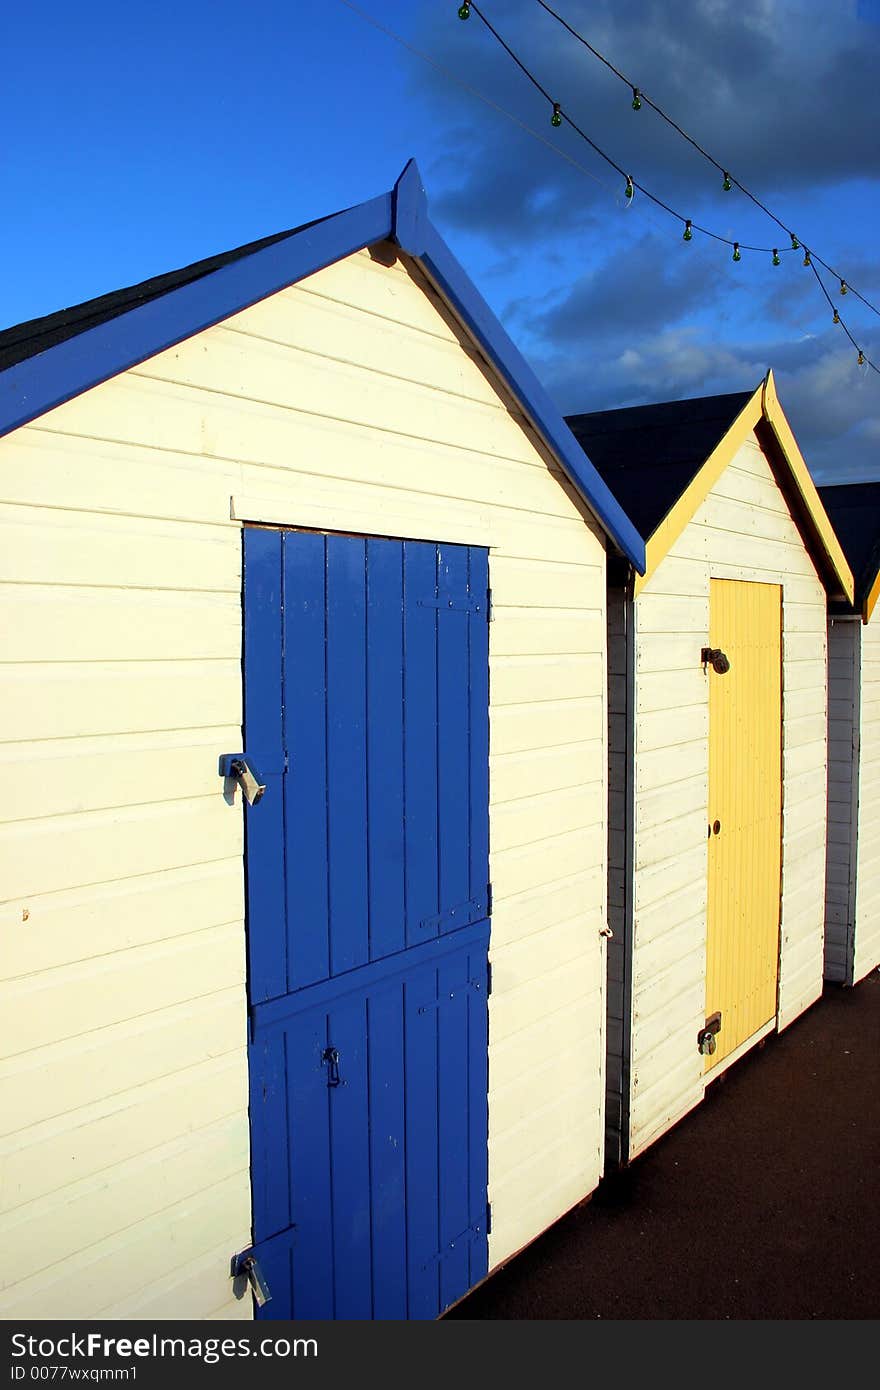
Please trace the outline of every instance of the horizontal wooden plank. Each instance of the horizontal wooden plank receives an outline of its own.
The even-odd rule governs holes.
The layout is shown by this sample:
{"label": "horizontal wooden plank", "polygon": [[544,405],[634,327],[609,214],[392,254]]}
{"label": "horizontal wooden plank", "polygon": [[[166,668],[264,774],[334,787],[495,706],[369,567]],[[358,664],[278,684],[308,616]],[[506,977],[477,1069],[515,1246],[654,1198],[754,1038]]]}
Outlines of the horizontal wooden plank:
{"label": "horizontal wooden plank", "polygon": [[[118,1024],[234,985],[245,985],[244,936],[240,920],[213,928],[42,972],[0,987],[6,1026],[0,1048],[0,1056],[11,1057]],[[176,1066],[173,1055],[165,1060],[169,1070]]]}
{"label": "horizontal wooden plank", "polygon": [[598,781],[589,787],[580,785],[494,805],[492,819],[492,847],[500,853],[515,847],[534,844],[547,838],[598,825],[603,830],[605,823],[605,809],[602,782]]}
{"label": "horizontal wooden plank", "polygon": [[[272,342],[329,362],[347,364],[379,375],[400,379],[503,408],[502,403],[467,338],[454,338],[377,315],[370,310],[292,288],[261,301],[226,321],[223,334],[253,336],[260,351],[260,341]],[[416,296],[424,304],[424,296],[416,289]]]}
{"label": "horizontal wooden plank", "polygon": [[498,707],[495,703],[496,691],[493,685],[490,718],[490,745],[492,757],[556,748],[590,739],[596,730],[602,728],[604,703],[600,689],[590,698],[510,704]]}
{"label": "horizontal wooden plank", "polygon": [[458,447],[478,448],[481,452],[521,460],[533,460],[534,454],[519,424],[495,402],[490,404],[447,395],[429,386],[345,362],[329,364],[311,353],[230,332],[228,328],[220,325],[149,359],[128,373],[135,378],[219,394],[231,400],[252,400],[302,414],[343,421],[381,431]]}
{"label": "horizontal wooden plank", "polygon": [[603,696],[603,659],[601,653],[547,657],[531,656],[497,656],[491,661],[490,673],[492,705],[525,704],[564,699],[583,700]]}
{"label": "horizontal wooden plank", "polygon": [[[120,1310],[113,1316],[180,1318],[185,1305],[193,1308],[192,1316],[205,1316],[206,1305],[216,1306],[232,1285],[228,1275],[228,1258],[220,1265],[213,1263],[200,1285],[201,1296],[186,1305],[176,1301],[175,1270],[186,1270],[191,1260],[218,1248],[218,1234],[225,1234],[221,1248],[227,1251],[245,1248],[250,1240],[250,1185],[247,1170],[188,1195],[178,1202],[95,1243],[84,1245],[81,1240],[65,1257],[0,1294],[0,1315],[11,1318],[56,1318],[87,1320],[112,1309]],[[174,1228],[177,1264],[169,1271],[167,1231]],[[146,1289],[152,1296],[141,1308],[139,1298]]]}
{"label": "horizontal wooden plank", "polygon": [[600,563],[562,564],[546,559],[527,559],[494,554],[490,559],[493,600],[496,610],[502,607],[545,609],[601,610],[604,604],[605,592],[604,565]]}
{"label": "horizontal wooden plank", "polygon": [[220,1121],[117,1166],[109,1183],[103,1174],[96,1174],[22,1207],[0,1220],[0,1234],[8,1260],[0,1271],[0,1290],[61,1262],[85,1246],[92,1245],[204,1189],[206,1172],[216,1184],[249,1168],[249,1137],[245,1113]]}
{"label": "horizontal wooden plank", "polygon": [[636,761],[635,782],[638,794],[664,786],[699,777],[703,774],[707,764],[707,743],[705,739],[696,739],[687,743],[639,753]]}
{"label": "horizontal wooden plank", "polygon": [[581,865],[572,873],[555,880],[548,879],[515,894],[501,894],[497,882],[493,885],[493,905],[491,951],[540,932],[553,925],[592,910],[600,915],[604,888],[604,876],[601,862],[585,866]]}
{"label": "horizontal wooden plank", "polygon": [[[499,1040],[493,1029],[490,1040],[489,1067],[490,1108],[507,1093],[513,1098],[517,1090],[520,1077],[541,1069],[560,1057],[574,1053],[588,1055],[596,1050],[601,1021],[601,995],[593,992],[584,1000],[580,996],[567,1005],[538,1015],[533,1022]],[[501,1127],[501,1115],[497,1128]]]}
{"label": "horizontal wooden plank", "polygon": [[0,504],[0,582],[186,591],[213,591],[241,595],[241,543],[236,527],[166,520],[159,521],[47,506],[17,506]]}
{"label": "horizontal wooden plank", "polygon": [[220,787],[214,796],[44,819],[0,827],[0,874],[5,900],[15,900],[94,883],[116,881],[133,876],[242,856],[242,821],[240,809],[226,804]]}
{"label": "horizontal wooden plank", "polygon": [[235,983],[194,999],[186,998],[177,1005],[156,1009],[110,1027],[93,1029],[0,1063],[0,1133],[10,1133],[125,1092],[167,1074],[244,1047],[246,1036],[246,1004],[238,970]]}
{"label": "horizontal wooden plank", "polygon": [[696,704],[675,709],[641,714],[636,725],[636,754],[639,759],[647,753],[678,747],[682,748],[691,743],[703,744],[708,738],[709,723],[707,702],[703,700]]}
{"label": "horizontal wooden plank", "polygon": [[62,661],[217,659],[241,655],[241,603],[239,595],[5,584],[0,592],[6,615],[6,634],[0,659],[7,663]]}
{"label": "horizontal wooden plank", "polygon": [[604,653],[604,616],[601,610],[572,612],[548,609],[539,613],[529,609],[494,608],[495,619],[490,626],[490,654],[499,656],[544,655]]}
{"label": "horizontal wooden plank", "polygon": [[490,867],[494,895],[511,897],[544,884],[555,883],[559,880],[576,874],[586,865],[605,865],[605,829],[602,824],[585,829],[580,829],[502,851],[491,846]]}
{"label": "horizontal wooden plank", "polygon": [[692,596],[671,596],[646,590],[639,598],[637,606],[638,612],[637,621],[640,643],[646,640],[649,634],[659,639],[664,639],[671,634],[679,635],[688,633],[698,635],[705,641],[709,620],[708,594],[699,594]]}
{"label": "horizontal wooden plank", "polygon": [[596,787],[601,797],[604,784],[605,749],[600,730],[597,737],[555,747],[518,753],[493,754],[490,759],[490,793],[493,806],[512,800],[541,795],[578,786],[585,788]]}
{"label": "horizontal wooden plank", "polygon": [[18,901],[0,906],[0,928],[7,946],[0,958],[0,979],[9,980],[84,960],[124,952],[130,948],[194,933],[244,918],[244,862],[236,857],[201,866],[189,867],[29,898],[24,909]]}
{"label": "horizontal wooden plank", "polygon": [[215,730],[191,730],[144,734],[130,734],[97,738],[61,739],[6,745],[3,759],[8,770],[10,794],[0,806],[0,823],[187,798],[216,795],[225,786],[218,774],[220,754],[238,751],[241,740],[240,728],[235,725]]}
{"label": "horizontal wooden plank", "polygon": [[247,1109],[247,1066],[243,1049],[128,1092],[124,1098],[113,1098],[0,1141],[0,1157],[5,1177],[0,1197],[0,1215],[98,1173],[109,1173],[120,1163]]}

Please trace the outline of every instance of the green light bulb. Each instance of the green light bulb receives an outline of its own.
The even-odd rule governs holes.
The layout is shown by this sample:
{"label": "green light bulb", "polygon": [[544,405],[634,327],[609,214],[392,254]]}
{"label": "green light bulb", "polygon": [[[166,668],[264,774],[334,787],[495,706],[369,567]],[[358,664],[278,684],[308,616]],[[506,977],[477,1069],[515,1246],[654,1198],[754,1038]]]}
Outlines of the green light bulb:
{"label": "green light bulb", "polygon": [[635,111],[640,111],[642,104],[639,89],[637,88],[633,88],[633,92],[632,109]]}
{"label": "green light bulb", "polygon": [[464,4],[463,2],[458,9],[458,17],[462,20],[467,20],[470,16],[470,7],[466,0]]}
{"label": "green light bulb", "polygon": [[732,182],[729,173],[725,172],[724,174],[723,187],[723,191],[730,191],[732,187]]}
{"label": "green light bulb", "polygon": [[551,118],[551,125],[555,127],[561,126],[562,122],[562,117],[560,107],[560,103],[554,101],[553,106],[553,110]]}
{"label": "green light bulb", "polygon": [[627,180],[625,190],[625,196],[629,201],[634,197],[634,186],[631,177],[627,176]]}
{"label": "green light bulb", "polygon": [[739,245],[738,241],[734,243],[734,248],[732,257],[733,261],[738,262],[741,260],[741,254]]}
{"label": "green light bulb", "polygon": [[800,244],[797,238],[794,234],[790,234],[791,236],[791,245],[793,250],[796,250],[800,248]]}
{"label": "green light bulb", "polygon": [[683,241],[690,241],[693,236],[691,220],[687,218],[683,234]]}
{"label": "green light bulb", "polygon": [[773,252],[772,261],[773,266],[779,266],[781,262],[778,250],[774,248]]}

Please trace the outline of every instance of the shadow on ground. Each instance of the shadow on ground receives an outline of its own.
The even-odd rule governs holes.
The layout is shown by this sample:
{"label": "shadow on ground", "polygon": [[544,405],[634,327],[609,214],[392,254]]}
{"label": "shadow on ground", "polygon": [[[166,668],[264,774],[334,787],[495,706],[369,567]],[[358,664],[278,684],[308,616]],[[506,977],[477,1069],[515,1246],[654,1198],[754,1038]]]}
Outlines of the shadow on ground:
{"label": "shadow on ground", "polygon": [[853,990],[828,985],[823,998],[785,1032],[752,1051],[711,1087],[703,1104],[625,1170],[603,1181],[590,1203],[573,1211],[447,1314],[447,1318],[481,1319],[864,1319],[880,1314],[880,1204],[877,1193],[880,1143],[880,977],[876,971]]}

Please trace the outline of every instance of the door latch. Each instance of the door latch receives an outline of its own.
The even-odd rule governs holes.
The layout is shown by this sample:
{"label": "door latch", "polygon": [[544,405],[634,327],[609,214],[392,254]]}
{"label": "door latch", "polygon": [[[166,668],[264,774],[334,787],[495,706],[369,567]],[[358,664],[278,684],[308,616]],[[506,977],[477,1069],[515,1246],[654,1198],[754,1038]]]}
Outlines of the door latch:
{"label": "door latch", "polygon": [[698,1052],[702,1055],[713,1055],[717,1047],[717,1035],[721,1030],[722,1015],[720,1011],[710,1016],[706,1021],[704,1026],[697,1035]]}
{"label": "door latch", "polygon": [[241,788],[244,797],[249,805],[254,806],[259,802],[266,790],[266,785],[253,763],[243,753],[223,755],[220,760],[220,775],[225,778],[235,780]]}
{"label": "door latch", "polygon": [[328,1080],[327,1085],[332,1088],[337,1087],[341,1084],[341,1079],[339,1067],[339,1051],[334,1047],[330,1046],[325,1048],[322,1054],[322,1063],[328,1066]]}
{"label": "door latch", "polygon": [[258,1307],[262,1307],[270,1300],[272,1296],[268,1285],[253,1251],[245,1251],[233,1256],[231,1263],[231,1276],[234,1278],[242,1276],[246,1278]]}

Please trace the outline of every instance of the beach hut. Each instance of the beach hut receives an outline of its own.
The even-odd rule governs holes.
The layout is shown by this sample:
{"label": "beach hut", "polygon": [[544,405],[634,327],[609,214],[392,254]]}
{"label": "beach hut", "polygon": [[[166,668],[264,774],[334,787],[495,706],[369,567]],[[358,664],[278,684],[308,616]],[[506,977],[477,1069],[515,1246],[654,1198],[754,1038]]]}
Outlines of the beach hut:
{"label": "beach hut", "polygon": [[880,482],[820,487],[820,496],[835,528],[855,578],[854,604],[830,604],[828,620],[829,677],[829,756],[825,968],[825,979],[853,986],[880,963],[880,695],[880,620],[871,618],[880,592]]}
{"label": "beach hut", "polygon": [[772,1030],[782,1029],[818,997],[822,988],[826,796],[826,596],[852,598],[852,577],[768,376],[756,391],[569,417],[569,422],[592,461],[647,540],[645,575],[609,565],[610,852],[609,922],[615,934],[609,954],[607,1100],[609,1161],[628,1162],[701,1100],[710,1081]]}
{"label": "beach hut", "polygon": [[0,1313],[7,1318],[304,1318],[433,1318],[595,1187],[602,1167],[606,919],[605,547],[643,569],[644,544],[429,219],[418,170],[410,163],[393,190],[358,207],[0,333],[0,556],[5,584],[2,713],[7,784],[0,835],[3,1019]]}

